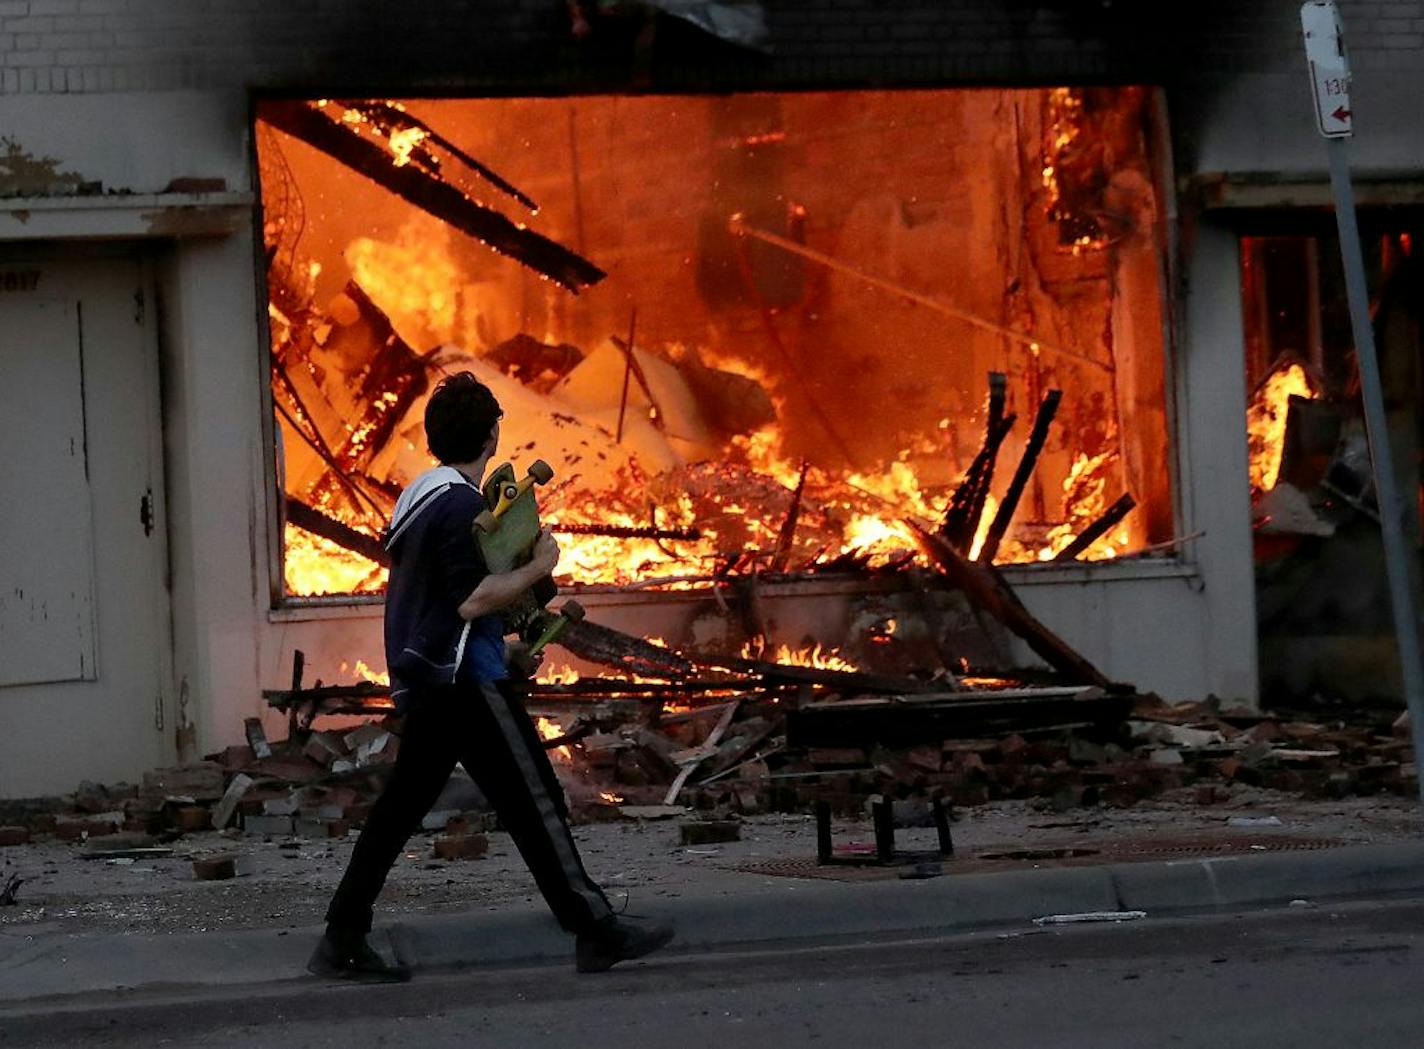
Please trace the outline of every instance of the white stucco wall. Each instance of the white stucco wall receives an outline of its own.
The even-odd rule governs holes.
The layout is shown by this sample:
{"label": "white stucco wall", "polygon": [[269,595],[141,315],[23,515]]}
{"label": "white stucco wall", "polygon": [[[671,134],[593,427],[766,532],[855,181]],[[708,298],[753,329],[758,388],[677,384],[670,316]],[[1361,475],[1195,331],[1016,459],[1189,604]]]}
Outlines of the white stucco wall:
{"label": "white stucco wall", "polygon": [[[265,382],[258,319],[262,303],[250,230],[226,237],[172,241],[158,269],[163,315],[164,421],[171,542],[175,696],[186,735],[180,736],[182,757],[194,757],[240,739],[242,718],[264,713],[260,689],[286,686],[295,647],[308,654],[307,681],[340,679],[340,662],[380,656],[378,610],[313,619],[268,611],[269,472],[262,434]],[[1254,702],[1256,669],[1236,245],[1230,230],[1207,223],[1197,230],[1188,264],[1185,310],[1177,353],[1177,418],[1182,440],[1181,532],[1206,532],[1189,546],[1181,569],[1137,578],[1118,565],[1026,580],[1020,592],[1031,609],[1110,674],[1177,700],[1210,694]],[[61,169],[114,188],[151,194],[181,176],[225,179],[230,191],[249,191],[247,100],[241,91],[29,95],[6,99],[3,130],[34,156],[53,156]],[[1249,170],[1287,162],[1308,170],[1319,166],[1306,112],[1272,121],[1246,88],[1218,91],[1204,115],[1192,116],[1198,170]],[[1377,167],[1418,166],[1418,141],[1368,146],[1361,139],[1361,156]],[[1406,93],[1391,82],[1360,93],[1363,110],[1374,93],[1400,118]],[[1283,77],[1274,90],[1294,91]],[[1372,118],[1361,115],[1362,136]]]}

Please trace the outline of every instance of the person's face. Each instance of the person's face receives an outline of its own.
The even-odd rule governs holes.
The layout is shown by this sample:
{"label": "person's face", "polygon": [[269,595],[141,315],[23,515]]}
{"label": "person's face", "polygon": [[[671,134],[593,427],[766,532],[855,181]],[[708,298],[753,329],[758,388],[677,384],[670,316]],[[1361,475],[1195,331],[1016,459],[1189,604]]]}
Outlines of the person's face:
{"label": "person's face", "polygon": [[497,419],[493,426],[490,436],[486,445],[485,452],[485,457],[493,457],[497,449],[500,435],[500,425]]}

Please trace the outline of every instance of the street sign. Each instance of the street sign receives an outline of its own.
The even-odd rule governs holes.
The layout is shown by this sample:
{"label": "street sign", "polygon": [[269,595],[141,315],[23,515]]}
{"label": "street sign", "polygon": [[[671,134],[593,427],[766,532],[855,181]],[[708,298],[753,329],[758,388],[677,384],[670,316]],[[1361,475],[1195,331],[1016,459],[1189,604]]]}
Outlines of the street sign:
{"label": "street sign", "polygon": [[1318,131],[1327,138],[1348,137],[1352,135],[1352,114],[1349,95],[1350,75],[1338,13],[1333,0],[1309,0],[1301,6],[1301,19],[1313,93]]}

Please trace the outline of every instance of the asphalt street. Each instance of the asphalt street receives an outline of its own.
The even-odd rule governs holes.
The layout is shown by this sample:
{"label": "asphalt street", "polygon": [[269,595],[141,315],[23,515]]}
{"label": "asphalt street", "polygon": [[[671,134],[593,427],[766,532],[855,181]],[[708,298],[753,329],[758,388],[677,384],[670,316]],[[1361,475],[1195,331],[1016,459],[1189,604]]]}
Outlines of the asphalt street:
{"label": "asphalt street", "polygon": [[1265,912],[974,933],[947,937],[760,945],[754,950],[678,954],[676,949],[600,976],[578,976],[570,965],[426,972],[404,987],[357,987],[305,979],[190,995],[157,991],[20,1004],[0,1012],[0,1046],[145,1046],[281,1047],[577,1045],[581,1048],[792,1046],[994,1047],[998,1049],[1139,1049],[1146,1047],[1412,1047],[1424,1045],[1424,901],[1395,901],[1281,908]]}

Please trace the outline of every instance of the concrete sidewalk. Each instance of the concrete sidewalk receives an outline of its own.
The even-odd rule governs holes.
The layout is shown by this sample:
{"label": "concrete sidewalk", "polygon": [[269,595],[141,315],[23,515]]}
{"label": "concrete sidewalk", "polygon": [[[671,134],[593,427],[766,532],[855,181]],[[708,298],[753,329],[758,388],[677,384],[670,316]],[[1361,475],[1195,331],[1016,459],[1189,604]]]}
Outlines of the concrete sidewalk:
{"label": "concrete sidewalk", "polygon": [[[688,953],[749,944],[845,940],[1023,925],[1042,915],[1141,909],[1150,917],[1285,905],[1298,898],[1314,901],[1424,894],[1424,842],[1204,859],[945,876],[929,879],[850,884],[779,878],[734,896],[687,895],[671,906],[649,911],[676,920],[679,936],[669,951]],[[82,935],[36,931],[0,934],[0,1013],[30,1001],[128,989],[232,987],[308,978],[304,968],[319,928],[164,935]],[[571,942],[542,908],[523,907],[494,912],[409,916],[378,928],[377,942],[418,969],[571,961]]]}

